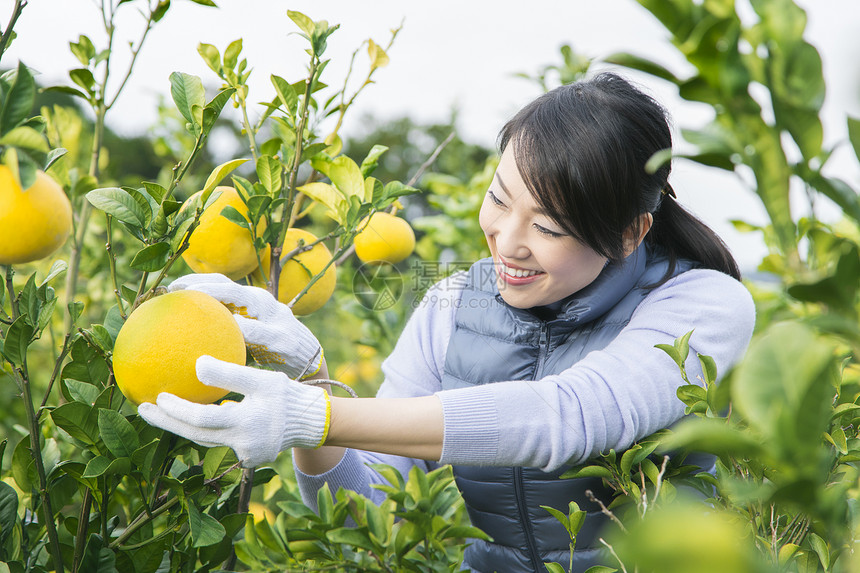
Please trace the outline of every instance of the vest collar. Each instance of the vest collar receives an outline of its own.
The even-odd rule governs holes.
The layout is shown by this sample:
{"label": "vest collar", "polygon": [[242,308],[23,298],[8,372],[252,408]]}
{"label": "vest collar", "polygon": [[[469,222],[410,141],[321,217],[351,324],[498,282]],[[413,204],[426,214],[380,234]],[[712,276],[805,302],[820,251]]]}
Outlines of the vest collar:
{"label": "vest collar", "polygon": [[[608,264],[592,283],[563,300],[557,316],[548,322],[562,321],[580,325],[597,319],[614,306],[637,284],[647,268],[648,258],[647,249],[643,242],[635,251],[619,264]],[[506,304],[499,293],[491,257],[483,260],[487,263],[486,272],[481,272],[483,287],[493,293],[496,299],[504,306],[515,321],[528,324],[537,324],[545,321],[536,316],[531,310],[514,308]]]}

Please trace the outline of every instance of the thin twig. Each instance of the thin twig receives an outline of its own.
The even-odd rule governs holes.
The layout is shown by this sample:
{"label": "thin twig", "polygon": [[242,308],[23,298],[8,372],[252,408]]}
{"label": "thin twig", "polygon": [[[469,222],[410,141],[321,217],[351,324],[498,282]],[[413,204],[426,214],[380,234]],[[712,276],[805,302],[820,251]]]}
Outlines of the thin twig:
{"label": "thin twig", "polygon": [[621,568],[622,572],[627,573],[627,571],[624,564],[619,557],[612,546],[606,542],[603,538],[599,538],[600,543],[604,545],[618,562]]}
{"label": "thin twig", "polygon": [[590,489],[585,491],[586,497],[591,501],[598,504],[601,509],[601,512],[606,515],[622,529],[622,531],[627,532],[626,528],[623,524],[615,515],[615,514],[604,505],[603,502],[594,496],[593,492]]}
{"label": "thin twig", "polygon": [[0,59],[4,53],[12,36],[14,25],[15,25],[23,10],[28,4],[27,0],[16,0],[12,14],[5,30],[0,39]]}

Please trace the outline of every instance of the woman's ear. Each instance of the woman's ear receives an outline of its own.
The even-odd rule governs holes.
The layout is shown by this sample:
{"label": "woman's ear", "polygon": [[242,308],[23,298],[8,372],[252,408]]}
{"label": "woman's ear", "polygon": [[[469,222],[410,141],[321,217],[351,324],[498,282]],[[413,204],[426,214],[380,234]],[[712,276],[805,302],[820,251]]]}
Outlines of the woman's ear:
{"label": "woman's ear", "polygon": [[624,250],[624,256],[627,257],[635,251],[644,239],[653,224],[653,217],[651,213],[642,213],[637,218],[625,231],[623,236]]}

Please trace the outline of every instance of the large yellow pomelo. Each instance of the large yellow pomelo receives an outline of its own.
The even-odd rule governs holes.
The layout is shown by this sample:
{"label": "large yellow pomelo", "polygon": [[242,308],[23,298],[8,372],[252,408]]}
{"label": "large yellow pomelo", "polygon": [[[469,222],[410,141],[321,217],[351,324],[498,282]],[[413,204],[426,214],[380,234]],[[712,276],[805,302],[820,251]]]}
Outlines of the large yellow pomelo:
{"label": "large yellow pomelo", "polygon": [[0,165],[0,263],[5,265],[31,262],[47,257],[64,244],[72,228],[72,211],[70,201],[59,184],[42,171],[37,171],[35,184],[23,191],[8,166]]}
{"label": "large yellow pomelo", "polygon": [[392,264],[402,261],[412,253],[415,247],[415,235],[409,223],[403,219],[386,212],[376,212],[371,217],[368,224],[366,219],[358,226],[363,230],[356,235],[354,241],[356,254],[361,261],[368,263],[386,262]]}
{"label": "large yellow pomelo", "polygon": [[274,512],[266,504],[252,500],[248,505],[248,510],[252,517],[255,524],[265,520],[271,525],[275,524],[277,518]]}
{"label": "large yellow pomelo", "polygon": [[[236,209],[248,221],[248,210],[235,188],[225,186],[215,187],[215,192],[221,191],[220,196],[201,215],[199,225],[190,236],[188,249],[182,253],[182,257],[191,269],[197,273],[222,273],[235,281],[249,274],[258,267],[258,260],[250,232],[222,216],[221,212],[226,205]],[[198,191],[187,201],[186,206],[195,197],[199,196],[203,191]]]}
{"label": "large yellow pomelo", "polygon": [[204,385],[196,377],[196,359],[202,355],[209,355],[222,360],[244,365],[246,356],[245,345],[242,333],[229,310],[211,295],[191,290],[181,290],[155,297],[145,302],[132,312],[118,334],[113,351],[113,370],[119,388],[128,399],[136,405],[145,402],[154,402],[159,393],[168,392],[197,403],[209,403],[219,400],[229,393],[225,390]]}
{"label": "large yellow pomelo", "polygon": [[[320,272],[332,258],[330,250],[321,242],[310,249],[293,257],[282,266],[279,282],[278,299],[286,305],[307,285],[311,278]],[[307,315],[319,309],[331,298],[336,286],[336,268],[333,263],[326,271],[296,303],[291,309],[295,315]],[[317,240],[316,236],[302,229],[292,228],[286,232],[282,250],[282,256],[295,249],[301,240],[305,246]],[[257,274],[254,278],[255,282],[263,286],[269,275],[270,265],[269,249],[267,249],[261,254],[262,262],[261,268],[266,279]]]}

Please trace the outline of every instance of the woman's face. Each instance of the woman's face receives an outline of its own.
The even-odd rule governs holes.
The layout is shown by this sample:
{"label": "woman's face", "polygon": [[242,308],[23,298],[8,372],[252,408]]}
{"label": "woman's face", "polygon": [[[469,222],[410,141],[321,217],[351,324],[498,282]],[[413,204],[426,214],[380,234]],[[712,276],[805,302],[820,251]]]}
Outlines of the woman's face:
{"label": "woman's face", "polygon": [[565,232],[553,219],[543,212],[531,195],[518,172],[512,144],[504,151],[492,182],[482,204],[479,221],[488,243],[493,258],[498,287],[503,300],[513,307],[525,309],[554,303],[580,290],[596,279],[608,260]]}

